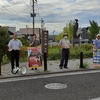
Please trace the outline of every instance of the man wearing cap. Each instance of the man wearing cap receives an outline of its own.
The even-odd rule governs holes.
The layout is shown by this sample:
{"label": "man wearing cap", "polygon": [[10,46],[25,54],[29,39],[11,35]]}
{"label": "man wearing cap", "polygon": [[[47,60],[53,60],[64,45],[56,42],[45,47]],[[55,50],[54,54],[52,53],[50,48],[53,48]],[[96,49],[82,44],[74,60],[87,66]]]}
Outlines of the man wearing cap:
{"label": "man wearing cap", "polygon": [[63,36],[63,39],[60,40],[59,45],[62,49],[62,56],[59,67],[60,67],[61,70],[63,67],[65,68],[69,68],[66,66],[68,65],[68,61],[70,50],[70,41],[68,40],[68,36],[66,32]]}
{"label": "man wearing cap", "polygon": [[96,52],[98,48],[99,50],[100,48],[100,34],[97,34],[96,38],[93,43],[94,44],[94,48]]}

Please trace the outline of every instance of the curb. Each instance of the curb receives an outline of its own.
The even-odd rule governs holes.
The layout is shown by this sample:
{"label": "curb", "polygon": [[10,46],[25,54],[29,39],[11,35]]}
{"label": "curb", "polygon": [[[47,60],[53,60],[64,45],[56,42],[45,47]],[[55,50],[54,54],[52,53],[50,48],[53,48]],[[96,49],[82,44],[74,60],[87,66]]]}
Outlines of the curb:
{"label": "curb", "polygon": [[23,75],[22,74],[20,75],[15,74],[15,76],[9,76],[5,77],[7,76],[2,76],[1,74],[0,79],[7,79],[12,78],[25,77],[33,76],[46,75],[53,74],[57,74],[61,73],[59,74],[64,73],[77,72],[89,71],[100,70],[99,68],[92,68],[88,69],[80,68],[81,69],[73,70],[69,70],[63,71],[53,72],[49,72],[48,70],[42,73],[29,74]]}

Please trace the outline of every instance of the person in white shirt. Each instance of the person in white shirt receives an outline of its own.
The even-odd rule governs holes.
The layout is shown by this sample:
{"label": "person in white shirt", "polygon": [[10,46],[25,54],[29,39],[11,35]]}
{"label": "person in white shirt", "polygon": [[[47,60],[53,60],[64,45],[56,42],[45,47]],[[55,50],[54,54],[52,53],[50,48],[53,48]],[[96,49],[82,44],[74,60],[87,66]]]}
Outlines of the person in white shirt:
{"label": "person in white shirt", "polygon": [[8,47],[8,49],[11,53],[11,71],[13,74],[14,66],[14,59],[16,62],[16,67],[19,67],[19,61],[20,49],[22,45],[22,42],[18,39],[17,38],[17,34],[15,32],[13,35],[13,39],[10,40],[8,44],[9,49]]}

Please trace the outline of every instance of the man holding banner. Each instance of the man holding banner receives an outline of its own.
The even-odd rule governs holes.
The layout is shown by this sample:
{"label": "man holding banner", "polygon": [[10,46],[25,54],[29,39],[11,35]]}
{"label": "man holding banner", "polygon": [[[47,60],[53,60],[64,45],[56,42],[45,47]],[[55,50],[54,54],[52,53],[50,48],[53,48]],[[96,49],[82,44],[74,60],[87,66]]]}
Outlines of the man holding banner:
{"label": "man holding banner", "polygon": [[93,45],[94,43],[94,48],[97,52],[97,49],[100,49],[100,34],[97,34],[96,39],[95,38]]}
{"label": "man holding banner", "polygon": [[93,43],[94,44],[93,49],[93,66],[97,67],[98,66],[99,68],[100,64],[100,34],[97,34],[96,38]]}
{"label": "man holding banner", "polygon": [[[33,34],[32,36],[32,40],[30,42],[29,46],[34,47],[36,47],[40,45],[39,39],[38,41],[37,38],[36,34]],[[36,62],[39,58],[38,54],[34,53],[34,55],[33,53],[32,51],[30,57],[31,56],[33,55],[34,57],[34,59]],[[32,67],[32,66],[33,65],[29,64],[30,67]],[[32,49],[31,52],[32,50],[35,52],[38,50],[35,51]],[[36,68],[35,68],[36,71],[38,69]],[[35,69],[33,68],[31,69],[33,70]],[[38,48],[37,47],[37,49],[38,49]]]}

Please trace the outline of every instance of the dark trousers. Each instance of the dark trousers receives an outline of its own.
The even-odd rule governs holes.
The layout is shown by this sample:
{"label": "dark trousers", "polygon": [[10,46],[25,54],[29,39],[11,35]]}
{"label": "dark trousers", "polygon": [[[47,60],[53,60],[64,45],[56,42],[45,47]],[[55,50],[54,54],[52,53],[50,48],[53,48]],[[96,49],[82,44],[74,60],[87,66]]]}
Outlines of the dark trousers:
{"label": "dark trousers", "polygon": [[69,53],[69,49],[62,49],[62,57],[60,63],[60,65],[58,66],[62,67],[65,66],[63,67],[67,67],[68,63]]}
{"label": "dark trousers", "polygon": [[19,67],[19,55],[20,51],[18,50],[12,50],[11,53],[11,68],[14,69],[14,61],[16,61],[16,67]]}

